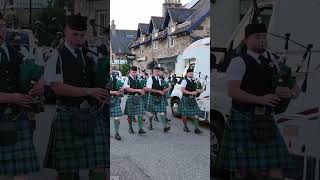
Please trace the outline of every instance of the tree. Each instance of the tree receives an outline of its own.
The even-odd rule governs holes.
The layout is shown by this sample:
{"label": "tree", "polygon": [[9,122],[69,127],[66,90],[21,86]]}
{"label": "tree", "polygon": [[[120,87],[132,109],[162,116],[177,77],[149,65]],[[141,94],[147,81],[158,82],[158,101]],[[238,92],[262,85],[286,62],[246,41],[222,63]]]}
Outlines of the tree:
{"label": "tree", "polygon": [[63,32],[63,28],[65,24],[65,11],[63,8],[57,7],[52,7],[54,8],[49,7],[49,8],[41,13],[36,17],[37,21],[37,23],[32,23],[32,28],[35,33],[37,39],[40,46],[50,46],[56,37],[56,33],[59,32]]}
{"label": "tree", "polygon": [[120,71],[122,75],[123,76],[127,76],[130,70],[131,66],[130,64],[122,64],[120,67]]}

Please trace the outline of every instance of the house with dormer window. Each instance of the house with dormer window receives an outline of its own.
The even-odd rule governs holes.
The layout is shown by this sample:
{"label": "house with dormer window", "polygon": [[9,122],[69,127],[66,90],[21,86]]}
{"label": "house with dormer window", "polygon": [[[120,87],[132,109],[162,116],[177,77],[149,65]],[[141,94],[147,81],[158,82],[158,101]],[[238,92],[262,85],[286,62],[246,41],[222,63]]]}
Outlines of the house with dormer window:
{"label": "house with dormer window", "polygon": [[155,58],[161,66],[165,68],[168,73],[174,73],[175,65],[177,60],[177,56],[183,53],[184,49],[197,40],[210,36],[210,0],[194,0],[183,6],[178,0],[165,0],[163,7],[163,17],[152,16],[148,25],[147,31],[144,35],[141,30],[141,24],[138,25],[138,31],[135,40],[130,43],[129,48],[136,56],[136,60],[132,63],[142,70],[150,68],[148,65]]}

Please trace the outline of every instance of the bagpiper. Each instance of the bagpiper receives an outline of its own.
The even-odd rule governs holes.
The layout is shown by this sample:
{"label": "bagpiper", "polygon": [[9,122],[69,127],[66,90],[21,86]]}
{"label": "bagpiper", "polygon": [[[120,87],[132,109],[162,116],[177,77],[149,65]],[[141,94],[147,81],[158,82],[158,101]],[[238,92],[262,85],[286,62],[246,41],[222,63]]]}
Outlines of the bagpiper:
{"label": "bagpiper", "polygon": [[296,84],[292,89],[283,86],[274,85],[274,78],[278,76],[279,67],[277,62],[270,53],[266,51],[267,41],[267,28],[265,24],[248,24],[245,28],[245,37],[244,41],[246,50],[240,53],[240,55],[232,60],[227,71],[228,79],[228,93],[232,100],[231,115],[225,128],[220,151],[217,158],[217,167],[221,167],[229,172],[233,179],[243,180],[248,179],[252,179],[285,180],[284,172],[291,165],[290,156],[286,145],[273,117],[274,113],[274,109],[278,106],[281,99],[288,99],[297,97],[299,94],[299,88]]}
{"label": "bagpiper", "polygon": [[[33,125],[28,116],[28,112],[33,112],[35,105],[33,102],[33,96],[43,95],[44,88],[43,87],[44,84],[41,77],[41,73],[37,74],[36,70],[42,69],[38,66],[33,66],[30,64],[24,64],[22,58],[14,48],[5,42],[6,29],[3,27],[0,28],[0,178],[10,178],[27,180],[29,174],[39,171],[40,167],[33,140]],[[34,80],[35,84],[30,83]]]}
{"label": "bagpiper", "polygon": [[[166,106],[169,106],[168,100],[166,99],[170,98],[170,95],[171,85],[168,80],[165,79],[165,71],[163,67],[161,67],[160,70],[161,70],[160,75],[160,79],[161,77],[162,81],[161,85],[164,90],[164,91],[166,94],[167,95],[163,96]],[[165,114],[165,118],[167,122],[168,122],[172,121],[167,117],[167,110],[166,108]]]}
{"label": "bagpiper", "polygon": [[121,97],[123,97],[123,84],[125,84],[116,77],[118,76],[116,76],[111,73],[110,72],[111,77],[111,81],[112,83],[110,92],[111,96],[110,103],[110,118],[113,118],[114,125],[115,131],[115,139],[117,140],[121,140],[121,136],[119,134],[120,118],[123,114],[122,115],[121,104]]}
{"label": "bagpiper", "polygon": [[199,134],[203,132],[199,129],[199,121],[200,109],[198,105],[196,100],[196,96],[202,92],[198,89],[197,88],[197,84],[194,78],[193,77],[193,69],[189,68],[187,71],[186,77],[182,80],[181,85],[181,90],[183,94],[180,104],[179,108],[179,112],[182,117],[182,120],[184,124],[184,126],[183,130],[186,132],[190,132],[189,127],[188,129],[187,122],[188,118],[192,119],[193,120],[194,128],[194,133]]}
{"label": "bagpiper", "polygon": [[138,133],[141,135],[146,133],[143,129],[143,117],[145,109],[142,97],[145,93],[143,89],[142,83],[138,80],[137,75],[137,68],[136,66],[132,66],[130,70],[130,73],[124,83],[124,87],[128,94],[128,98],[127,98],[125,107],[124,114],[129,116],[130,119],[129,124],[129,133],[134,133],[132,126],[132,120],[136,117],[134,116],[138,116],[138,123],[139,129]]}
{"label": "bagpiper", "polygon": [[[89,50],[84,47],[87,27],[87,18],[79,14],[67,16],[65,30],[64,28],[65,38],[64,45],[58,50],[53,51],[47,62],[44,75],[47,84],[52,88],[56,95],[56,115],[51,128],[50,136],[44,163],[44,168],[56,169],[60,180],[79,180],[79,171],[82,169],[90,169],[89,180],[103,180],[109,176],[107,171],[110,166],[109,157],[109,132],[106,128],[105,123],[105,117],[101,105],[107,101],[109,97],[109,91],[105,89],[106,81],[98,84],[95,79],[96,73],[96,64],[93,59],[88,56]],[[103,76],[107,77],[107,73],[102,73]]]}
{"label": "bagpiper", "polygon": [[170,126],[167,123],[165,119],[166,104],[165,103],[166,98],[163,98],[166,96],[166,92],[161,85],[162,81],[160,77],[160,67],[155,67],[153,70],[153,75],[148,78],[146,88],[147,86],[149,94],[147,104],[147,109],[146,109],[149,113],[149,130],[154,130],[153,126],[152,121],[154,117],[156,114],[154,113],[159,113],[160,115],[161,122],[163,123],[164,128],[164,132],[168,132],[170,130]]}

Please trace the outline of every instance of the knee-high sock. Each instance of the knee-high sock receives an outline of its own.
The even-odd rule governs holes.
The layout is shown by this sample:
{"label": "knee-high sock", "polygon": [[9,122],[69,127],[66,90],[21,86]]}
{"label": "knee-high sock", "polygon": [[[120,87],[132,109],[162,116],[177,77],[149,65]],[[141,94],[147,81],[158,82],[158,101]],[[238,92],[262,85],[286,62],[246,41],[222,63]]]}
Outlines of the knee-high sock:
{"label": "knee-high sock", "polygon": [[151,127],[152,125],[152,121],[154,117],[154,114],[150,113],[149,116],[149,123]]}
{"label": "knee-high sock", "polygon": [[120,121],[120,119],[116,117],[115,119],[114,117],[114,121],[115,133],[118,133],[119,129]]}
{"label": "knee-high sock", "polygon": [[194,128],[198,128],[199,126],[199,118],[197,117],[192,117],[192,122],[194,126]]}
{"label": "knee-high sock", "polygon": [[160,119],[163,125],[166,126],[167,125],[166,118],[164,114],[165,113],[160,113]]}
{"label": "knee-high sock", "polygon": [[142,130],[143,126],[142,116],[138,116],[138,124],[140,130],[141,128]]}
{"label": "knee-high sock", "polygon": [[183,121],[185,128],[187,125],[187,117],[182,117],[182,121]]}
{"label": "knee-high sock", "polygon": [[132,122],[134,118],[134,116],[128,116],[128,119],[129,127],[132,128]]}

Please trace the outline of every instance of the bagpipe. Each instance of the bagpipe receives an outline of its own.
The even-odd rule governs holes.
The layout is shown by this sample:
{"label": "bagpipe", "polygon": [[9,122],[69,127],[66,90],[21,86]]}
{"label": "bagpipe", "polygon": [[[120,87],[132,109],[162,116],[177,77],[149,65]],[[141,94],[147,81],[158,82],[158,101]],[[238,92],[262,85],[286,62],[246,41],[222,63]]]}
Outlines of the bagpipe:
{"label": "bagpipe", "polygon": [[[200,96],[202,92],[206,90],[208,82],[207,84],[207,81],[208,75],[202,75],[200,71],[198,74],[198,78],[196,78],[196,89],[199,91],[197,95],[195,96],[198,97]],[[199,80],[202,78],[204,77],[204,81],[202,82]]]}
{"label": "bagpipe", "polygon": [[[306,74],[301,88],[302,92],[306,92],[307,88],[307,83],[311,58],[311,56],[313,45],[309,44],[306,46],[291,39],[290,38],[291,34],[287,33],[283,36],[268,32],[268,35],[270,35],[274,37],[284,39],[285,41],[284,51],[282,56],[279,61],[278,59],[279,70],[277,74],[278,75],[274,75],[273,80],[273,87],[274,89],[278,87],[287,87],[291,89],[295,86],[296,82],[296,78],[292,73],[292,68],[287,65],[286,63],[288,59],[289,42],[290,42],[301,47],[305,49],[305,53],[303,54],[302,59],[297,67],[296,71],[294,72],[298,73],[307,59],[308,58]],[[253,7],[254,15],[250,22],[253,23],[262,23],[260,10],[258,7],[256,0],[253,0]],[[274,109],[275,114],[279,114],[285,112],[289,104],[291,99],[286,99],[282,98],[281,102]]]}

